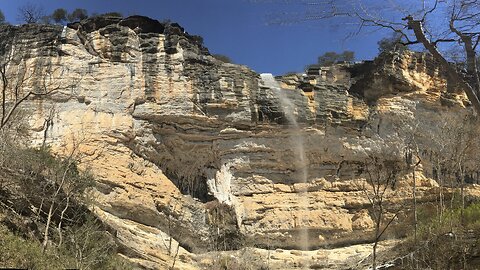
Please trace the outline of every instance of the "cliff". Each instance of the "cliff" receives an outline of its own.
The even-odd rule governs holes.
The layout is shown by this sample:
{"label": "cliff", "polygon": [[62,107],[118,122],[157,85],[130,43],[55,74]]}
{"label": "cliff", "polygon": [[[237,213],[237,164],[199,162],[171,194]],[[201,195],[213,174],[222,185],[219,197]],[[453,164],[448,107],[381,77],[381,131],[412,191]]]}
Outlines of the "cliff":
{"label": "cliff", "polygon": [[[82,155],[81,167],[92,170],[98,185],[90,194],[96,199],[92,210],[106,224],[113,228],[124,255],[147,268],[164,267],[172,262],[164,244],[172,238],[181,245],[178,268],[199,266],[195,255],[218,248],[220,241],[227,250],[245,243],[268,248],[303,248],[301,233],[307,232],[309,239],[308,248],[369,242],[374,223],[368,211],[370,204],[364,193],[365,161],[373,157],[380,157],[393,163],[404,164],[404,149],[413,133],[423,159],[417,168],[418,194],[425,201],[434,200],[437,191],[430,149],[435,145],[432,135],[442,133],[440,123],[452,124],[471,112],[465,95],[448,90],[442,73],[428,56],[411,52],[383,55],[374,61],[355,65],[336,65],[315,76],[294,75],[277,78],[281,90],[266,84],[257,73],[244,66],[224,63],[213,58],[198,37],[189,34],[177,24],[163,23],[141,16],[127,18],[97,17],[63,27],[46,25],[0,26],[0,37],[7,51],[32,74],[24,87],[35,87],[48,80],[48,87],[56,87],[51,95],[27,100],[21,108],[31,113],[32,145],[49,144],[58,155],[76,148]],[[402,174],[389,200],[392,210],[409,201],[412,181],[410,171]],[[283,106],[277,91],[282,91],[291,103],[290,109]],[[304,155],[302,159],[294,141],[301,138]],[[286,114],[293,115],[298,124],[293,125]],[[472,182],[477,182],[476,172],[471,169]],[[8,72],[15,74],[16,68],[10,64]]]}

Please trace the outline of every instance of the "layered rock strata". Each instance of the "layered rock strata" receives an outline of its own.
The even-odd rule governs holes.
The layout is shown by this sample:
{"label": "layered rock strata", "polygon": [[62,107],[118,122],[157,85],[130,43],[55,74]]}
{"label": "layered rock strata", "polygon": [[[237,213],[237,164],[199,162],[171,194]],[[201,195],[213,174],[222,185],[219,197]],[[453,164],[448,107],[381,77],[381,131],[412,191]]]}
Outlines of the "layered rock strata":
{"label": "layered rock strata", "polygon": [[[294,128],[289,122],[274,90],[263,83],[257,73],[244,66],[224,63],[213,58],[201,44],[201,38],[189,34],[177,24],[163,23],[141,16],[127,18],[97,17],[63,27],[40,25],[0,26],[4,55],[11,55],[32,74],[24,83],[25,90],[43,86],[54,88],[53,93],[45,97],[29,99],[22,108],[33,113],[30,121],[36,145],[47,143],[59,154],[78,151],[83,168],[93,171],[99,185],[92,193],[97,201],[93,210],[107,224],[114,228],[124,255],[147,268],[170,265],[172,258],[165,249],[171,237],[181,245],[179,267],[195,264],[191,254],[218,248],[219,222],[233,234],[228,238],[263,247],[296,248],[302,246],[300,233],[308,231],[310,248],[336,244],[350,244],[370,240],[373,226],[368,198],[364,195],[365,161],[374,156],[400,164],[404,161],[404,149],[414,126],[415,141],[425,157],[433,144],[431,134],[441,133],[438,123],[458,119],[469,113],[469,104],[464,95],[448,91],[441,72],[427,56],[412,52],[384,55],[373,62],[330,67],[328,74],[286,76],[278,79],[284,93],[294,105],[291,112],[297,119],[300,128]],[[429,201],[435,193],[434,166],[430,158],[422,158],[423,163],[416,167],[420,196]],[[389,201],[393,208],[409,200],[411,177],[405,170]],[[302,163],[290,141],[297,136],[303,137],[306,161]],[[301,180],[300,173],[304,167],[308,173],[306,183]],[[13,63],[8,70],[13,77],[18,70]],[[471,171],[472,181],[476,181],[476,172]]]}

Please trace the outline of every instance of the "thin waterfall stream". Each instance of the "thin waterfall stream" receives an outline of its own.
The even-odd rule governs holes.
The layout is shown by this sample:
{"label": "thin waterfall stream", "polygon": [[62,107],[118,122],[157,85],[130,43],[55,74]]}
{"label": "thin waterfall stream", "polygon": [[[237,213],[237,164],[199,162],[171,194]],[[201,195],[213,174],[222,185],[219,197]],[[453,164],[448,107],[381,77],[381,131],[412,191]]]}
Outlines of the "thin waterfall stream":
{"label": "thin waterfall stream", "polygon": [[308,211],[309,203],[307,193],[308,191],[306,187],[308,173],[307,166],[307,162],[305,153],[304,138],[303,136],[295,114],[295,106],[289,98],[278,82],[271,73],[262,73],[260,75],[264,85],[265,86],[273,90],[279,100],[281,108],[288,123],[292,126],[293,132],[290,136],[290,140],[293,147],[294,154],[299,158],[299,162],[295,169],[299,172],[297,182],[305,184],[298,192],[299,198],[299,210],[305,213],[299,217],[297,217],[304,221],[296,224],[300,226],[300,239],[299,243],[302,250],[308,250],[310,246],[309,244],[308,227]]}

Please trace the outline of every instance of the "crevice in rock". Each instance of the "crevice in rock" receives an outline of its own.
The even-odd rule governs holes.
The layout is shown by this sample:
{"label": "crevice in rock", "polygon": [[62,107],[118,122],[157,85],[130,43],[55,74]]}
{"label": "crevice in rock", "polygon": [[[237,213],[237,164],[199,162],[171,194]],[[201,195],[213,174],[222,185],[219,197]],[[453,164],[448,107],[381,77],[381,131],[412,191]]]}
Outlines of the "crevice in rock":
{"label": "crevice in rock", "polygon": [[209,202],[215,200],[215,197],[211,195],[208,188],[206,176],[202,175],[198,175],[193,177],[193,179],[186,179],[178,176],[175,172],[171,172],[168,168],[165,168],[164,172],[168,179],[172,181],[182,194],[191,196],[197,199],[202,202]]}

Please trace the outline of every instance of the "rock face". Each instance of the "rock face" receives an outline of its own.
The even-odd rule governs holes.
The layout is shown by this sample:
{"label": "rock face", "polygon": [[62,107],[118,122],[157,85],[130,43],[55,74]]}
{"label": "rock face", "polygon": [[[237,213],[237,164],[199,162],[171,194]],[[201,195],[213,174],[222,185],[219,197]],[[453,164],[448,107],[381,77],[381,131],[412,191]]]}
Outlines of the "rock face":
{"label": "rock face", "polygon": [[[441,73],[427,56],[411,52],[383,56],[370,63],[333,66],[323,75],[306,77],[295,75],[278,78],[282,90],[294,106],[283,109],[275,89],[265,85],[258,74],[244,66],[223,63],[213,58],[201,44],[201,38],[190,35],[177,24],[163,23],[141,16],[127,18],[99,17],[62,27],[38,25],[0,26],[2,45],[27,67],[42,67],[25,82],[25,88],[34,87],[48,74],[49,87],[56,87],[54,92],[45,98],[28,100],[23,107],[32,112],[31,123],[35,146],[45,142],[60,154],[75,150],[81,155],[83,168],[92,170],[99,184],[92,193],[97,201],[93,209],[102,220],[116,230],[123,254],[147,268],[166,267],[172,260],[166,249],[170,236],[181,244],[179,268],[195,266],[193,254],[215,249],[221,237],[218,222],[230,229],[229,241],[246,241],[257,246],[281,248],[298,248],[303,246],[301,233],[309,235],[308,247],[355,243],[370,240],[369,232],[373,228],[368,199],[364,194],[365,162],[371,156],[381,157],[394,163],[403,163],[405,142],[414,125],[419,150],[432,146],[431,134],[439,132],[438,122],[467,115],[469,105],[462,93],[448,92]],[[418,192],[427,198],[437,184],[429,179],[436,173],[427,157],[417,169],[422,183]],[[400,204],[407,200],[410,192],[409,174],[405,172],[392,195],[391,205]],[[301,160],[291,141],[302,137],[306,160]],[[287,120],[286,113],[294,114],[299,124],[295,127]],[[302,180],[301,171],[307,171],[306,181]],[[16,69],[10,64],[9,71],[13,75]]]}

